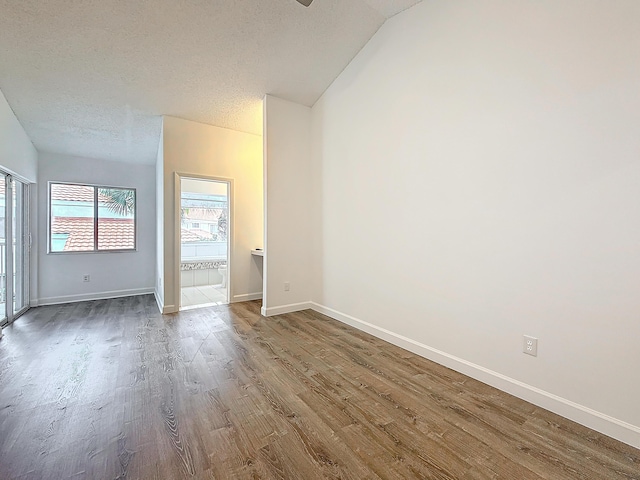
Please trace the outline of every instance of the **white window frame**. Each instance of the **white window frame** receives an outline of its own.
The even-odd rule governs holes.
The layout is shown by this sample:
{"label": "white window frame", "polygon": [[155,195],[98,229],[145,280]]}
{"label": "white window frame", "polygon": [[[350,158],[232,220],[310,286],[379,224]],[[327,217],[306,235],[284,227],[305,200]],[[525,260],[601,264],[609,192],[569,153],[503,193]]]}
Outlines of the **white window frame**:
{"label": "white window frame", "polygon": [[[137,232],[138,204],[137,189],[132,187],[102,185],[61,181],[48,181],[47,205],[48,209],[48,220],[47,253],[52,255],[85,254],[126,253],[137,252]],[[89,187],[94,189],[94,210],[93,214],[94,228],[94,250],[62,251],[52,251],[52,207],[51,203],[52,185],[65,185]],[[98,193],[100,189],[113,189],[130,190],[134,192],[134,209],[133,213],[134,227],[134,244],[133,248],[119,249],[98,249],[98,222],[99,218],[98,213]]]}

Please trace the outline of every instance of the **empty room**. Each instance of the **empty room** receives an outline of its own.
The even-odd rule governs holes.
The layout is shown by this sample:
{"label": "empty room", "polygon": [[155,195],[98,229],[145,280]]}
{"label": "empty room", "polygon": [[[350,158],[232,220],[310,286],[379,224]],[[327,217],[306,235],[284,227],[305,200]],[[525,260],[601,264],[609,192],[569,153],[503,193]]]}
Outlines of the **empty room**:
{"label": "empty room", "polygon": [[142,0],[138,1],[0,0],[0,479],[532,479],[640,479],[640,294],[640,2],[633,0]]}

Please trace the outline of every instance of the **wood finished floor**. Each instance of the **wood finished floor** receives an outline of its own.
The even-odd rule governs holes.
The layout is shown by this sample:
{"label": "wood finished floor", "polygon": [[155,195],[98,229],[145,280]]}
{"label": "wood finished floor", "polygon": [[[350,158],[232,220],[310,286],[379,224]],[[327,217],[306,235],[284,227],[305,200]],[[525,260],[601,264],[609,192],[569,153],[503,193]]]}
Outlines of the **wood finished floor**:
{"label": "wood finished floor", "polygon": [[248,478],[300,479],[333,478],[349,479],[406,478],[453,479],[640,479],[640,451],[623,444],[311,311],[266,318],[259,316],[259,301],[220,306],[160,316],[152,295],[34,308],[5,330],[5,338],[0,341],[0,479],[113,479]]}

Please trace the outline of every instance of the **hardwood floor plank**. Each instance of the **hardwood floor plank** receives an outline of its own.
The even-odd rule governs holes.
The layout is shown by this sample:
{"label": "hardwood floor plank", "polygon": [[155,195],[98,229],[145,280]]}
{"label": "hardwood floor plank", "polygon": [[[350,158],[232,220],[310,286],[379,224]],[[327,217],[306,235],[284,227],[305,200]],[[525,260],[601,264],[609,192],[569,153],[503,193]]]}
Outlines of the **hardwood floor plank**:
{"label": "hardwood floor plank", "polygon": [[5,338],[0,343],[0,479],[162,479],[185,478],[208,479],[408,479],[640,479],[640,451],[310,310],[266,318],[260,316],[260,301],[185,311],[174,315],[160,315],[152,296],[142,296],[33,308],[5,330]]}

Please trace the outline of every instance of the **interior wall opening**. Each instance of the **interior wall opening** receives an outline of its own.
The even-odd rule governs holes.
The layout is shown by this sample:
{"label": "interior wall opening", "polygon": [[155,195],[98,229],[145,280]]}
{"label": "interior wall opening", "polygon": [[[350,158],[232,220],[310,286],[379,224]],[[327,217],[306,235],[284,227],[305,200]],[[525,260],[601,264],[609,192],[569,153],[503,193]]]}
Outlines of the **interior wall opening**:
{"label": "interior wall opening", "polygon": [[185,309],[229,303],[229,254],[230,210],[229,199],[230,185],[228,181],[181,177],[180,208],[180,309]]}

